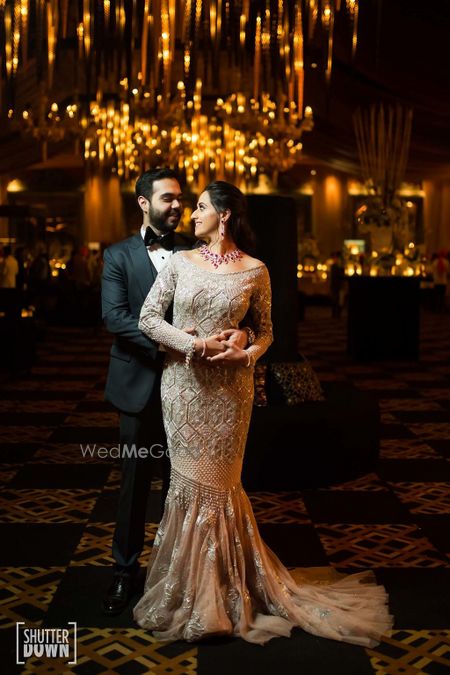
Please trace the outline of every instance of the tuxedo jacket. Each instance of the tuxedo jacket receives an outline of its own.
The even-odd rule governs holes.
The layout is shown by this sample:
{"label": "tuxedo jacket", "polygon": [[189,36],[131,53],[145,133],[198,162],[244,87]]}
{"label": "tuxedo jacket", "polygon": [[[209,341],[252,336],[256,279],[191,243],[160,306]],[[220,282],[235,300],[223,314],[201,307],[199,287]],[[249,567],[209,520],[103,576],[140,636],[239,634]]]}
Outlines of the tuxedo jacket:
{"label": "tuxedo jacket", "polygon": [[[158,350],[158,345],[138,329],[138,322],[141,309],[147,295],[157,276],[157,270],[151,262],[141,234],[139,233],[106,249],[104,253],[104,265],[102,277],[102,317],[108,331],[115,335],[110,354],[110,361],[105,391],[105,398],[121,411],[128,413],[139,413],[147,404],[155,386],[159,386],[158,374],[161,370],[162,354]],[[175,242],[174,251],[192,249],[195,243],[193,239],[185,234],[175,233]]]}

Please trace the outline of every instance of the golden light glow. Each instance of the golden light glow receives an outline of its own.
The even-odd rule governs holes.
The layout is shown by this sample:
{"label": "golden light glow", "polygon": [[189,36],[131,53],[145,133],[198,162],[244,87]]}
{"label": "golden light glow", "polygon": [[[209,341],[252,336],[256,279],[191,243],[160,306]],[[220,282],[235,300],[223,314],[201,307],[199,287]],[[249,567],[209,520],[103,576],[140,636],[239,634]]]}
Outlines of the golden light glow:
{"label": "golden light glow", "polygon": [[[68,16],[69,0],[34,0],[33,13],[42,29],[42,41],[48,48],[40,69],[44,74],[41,84],[41,109],[32,111],[25,117],[22,108],[9,116],[22,131],[40,139],[43,149],[49,141],[68,136],[82,147],[87,161],[110,165],[120,177],[131,176],[140,169],[173,160],[188,171],[188,181],[198,180],[200,176],[233,174],[240,182],[257,181],[260,170],[264,169],[276,181],[276,175],[298,161],[302,150],[301,135],[313,127],[312,109],[304,104],[304,54],[308,39],[312,39],[317,22],[321,22],[328,42],[327,78],[331,71],[335,13],[347,13],[355,28],[358,5],[357,1],[299,0],[260,3],[259,12],[252,12],[250,0],[234,4],[227,0],[144,0],[140,3],[117,0],[81,0],[70,5],[72,13]],[[27,60],[30,0],[0,1],[3,13],[5,44],[0,55],[7,78],[14,85],[16,73]],[[66,39],[65,47],[75,39],[79,59],[75,58],[80,95],[90,113],[82,114],[64,101],[61,112],[44,109],[52,91],[54,69],[61,37]],[[237,93],[224,98],[223,107],[211,113],[208,107],[202,108],[202,97],[193,86],[207,74],[216,91]],[[105,90],[115,99],[114,114],[104,117],[100,112],[109,105],[104,99]],[[254,35],[254,55],[249,48],[248,38]],[[279,60],[271,58],[273,47],[279,50]],[[12,99],[5,102],[5,110],[13,109]],[[83,91],[84,82],[89,82],[90,91]],[[125,103],[129,100],[130,110],[125,114]],[[168,132],[161,147],[162,131]],[[176,81],[184,79],[182,91]],[[126,124],[129,128],[116,128],[117,124]],[[98,109],[89,106],[95,99]],[[156,123],[156,136],[150,129]],[[295,141],[287,148],[287,140]]]}
{"label": "golden light glow", "polygon": [[89,0],[84,0],[83,5],[83,40],[85,55],[88,57],[90,53],[91,43],[91,23],[90,4]]}
{"label": "golden light glow", "polygon": [[20,192],[25,190],[26,189],[24,183],[18,179],[13,179],[15,180],[10,181],[7,186],[7,191],[10,192]]}
{"label": "golden light glow", "polygon": [[13,45],[11,32],[12,30],[12,21],[11,10],[10,6],[7,6],[4,11],[5,42],[5,53],[6,69],[7,77],[11,77],[13,73]]}
{"label": "golden light glow", "polygon": [[20,30],[22,37],[22,57],[25,64],[27,62],[28,40],[28,0],[21,0],[20,5]]}
{"label": "golden light glow", "polygon": [[303,105],[304,77],[303,43],[302,15],[300,2],[296,6],[295,22],[294,43],[294,72],[296,77],[297,87],[297,107],[302,117]]}
{"label": "golden light glow", "polygon": [[259,95],[260,69],[261,71],[261,16],[259,12],[256,21],[255,46],[254,68],[253,89],[253,95],[254,99],[258,99]]}

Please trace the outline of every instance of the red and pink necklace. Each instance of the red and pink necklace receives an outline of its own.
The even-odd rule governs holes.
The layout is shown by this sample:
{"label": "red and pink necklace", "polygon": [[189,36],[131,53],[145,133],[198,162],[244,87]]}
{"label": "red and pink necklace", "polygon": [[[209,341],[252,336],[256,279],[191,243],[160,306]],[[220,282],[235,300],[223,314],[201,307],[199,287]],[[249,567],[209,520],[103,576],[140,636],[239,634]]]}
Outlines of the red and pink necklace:
{"label": "red and pink necklace", "polygon": [[201,246],[198,250],[203,259],[210,262],[216,268],[223,263],[227,264],[230,262],[234,262],[241,259],[243,257],[243,253],[237,247],[231,251],[224,254],[220,254],[214,253],[205,245]]}

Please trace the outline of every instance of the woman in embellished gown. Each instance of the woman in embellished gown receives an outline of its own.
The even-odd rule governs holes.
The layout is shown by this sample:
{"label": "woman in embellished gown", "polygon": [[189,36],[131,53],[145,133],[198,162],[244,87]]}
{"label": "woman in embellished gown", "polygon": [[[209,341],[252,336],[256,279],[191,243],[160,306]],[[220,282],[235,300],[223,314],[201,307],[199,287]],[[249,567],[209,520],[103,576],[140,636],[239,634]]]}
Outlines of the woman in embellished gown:
{"label": "woman in embellished gown", "polygon": [[[233,635],[261,645],[276,636],[288,636],[295,625],[315,635],[365,646],[374,646],[392,626],[385,588],[377,584],[371,571],[320,581],[321,574],[309,579],[306,569],[296,580],[261,539],[249,499],[241,485],[241,469],[253,402],[253,367],[272,342],[270,278],[265,265],[239,250],[245,226],[245,198],[235,186],[217,180],[205,189],[192,216],[196,226],[196,236],[207,242],[202,248],[174,254],[156,280],[142,308],[139,326],[145,334],[168,348],[161,386],[163,413],[171,461],[171,480],[163,517],[155,537],[143,595],[133,611],[139,625],[154,632],[156,639],[194,641],[213,635]],[[218,341],[227,336],[226,329],[237,328],[250,309],[256,340],[244,350],[228,340],[220,344],[224,352],[217,352]],[[162,318],[173,300],[173,326]],[[195,326],[195,336],[182,330],[183,326]]]}

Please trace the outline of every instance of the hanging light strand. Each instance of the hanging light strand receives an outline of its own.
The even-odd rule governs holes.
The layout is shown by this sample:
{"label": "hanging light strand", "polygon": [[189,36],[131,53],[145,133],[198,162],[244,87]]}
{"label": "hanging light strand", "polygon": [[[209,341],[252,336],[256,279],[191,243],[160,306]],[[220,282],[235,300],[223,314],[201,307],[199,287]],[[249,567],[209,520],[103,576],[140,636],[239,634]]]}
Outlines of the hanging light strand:
{"label": "hanging light strand", "polygon": [[261,33],[262,29],[261,16],[259,12],[256,21],[255,44],[254,66],[253,85],[253,96],[256,101],[259,96],[260,75],[261,65]]}
{"label": "hanging light strand", "polygon": [[[41,133],[51,138],[66,131],[72,135],[77,123],[83,143],[89,127],[100,129],[99,143],[91,132],[86,139],[85,152],[90,163],[110,164],[123,177],[159,159],[170,158],[185,169],[193,180],[210,171],[244,180],[245,176],[257,177],[260,167],[272,165],[276,158],[284,168],[297,158],[302,146],[296,133],[302,127],[302,133],[312,126],[312,112],[305,104],[305,56],[309,40],[326,38],[326,77],[329,82],[332,72],[335,12],[345,13],[352,26],[352,54],[356,51],[359,3],[355,0],[261,0],[253,5],[249,0],[94,0],[0,0],[0,20],[3,24],[4,45],[0,45],[3,75],[8,80],[6,110],[12,109],[11,119],[27,120],[27,129],[33,129],[34,114],[22,118],[22,111],[13,111],[14,90],[21,78],[15,78],[27,59],[36,58],[37,79],[42,85],[41,102],[56,98],[51,92],[60,39],[65,37],[64,49],[75,36],[78,44],[74,70],[75,85],[86,103],[82,113],[72,100],[51,117]],[[216,113],[230,119],[218,121],[206,101],[220,94],[224,97]],[[29,19],[36,16],[36,40],[29,41]],[[108,91],[117,103],[116,107],[103,99]],[[67,97],[67,86],[61,88]]]}
{"label": "hanging light strand", "polygon": [[295,26],[294,37],[294,69],[296,78],[297,88],[296,96],[297,100],[297,106],[300,117],[302,116],[303,104],[304,74],[303,40],[302,17],[300,2],[296,6]]}
{"label": "hanging light strand", "polygon": [[47,3],[47,30],[48,64],[48,86],[51,90],[53,83],[53,77],[56,48],[58,17],[57,13],[58,9],[56,3]]}
{"label": "hanging light strand", "polygon": [[141,62],[140,67],[141,79],[141,83],[144,88],[147,83],[147,66],[149,38],[150,20],[149,9],[150,11],[150,0],[145,0],[144,5],[143,24],[142,29]]}
{"label": "hanging light strand", "polygon": [[346,0],[347,10],[350,16],[352,23],[353,28],[352,39],[352,56],[354,57],[356,52],[358,36],[358,17],[359,5],[358,0]]}

